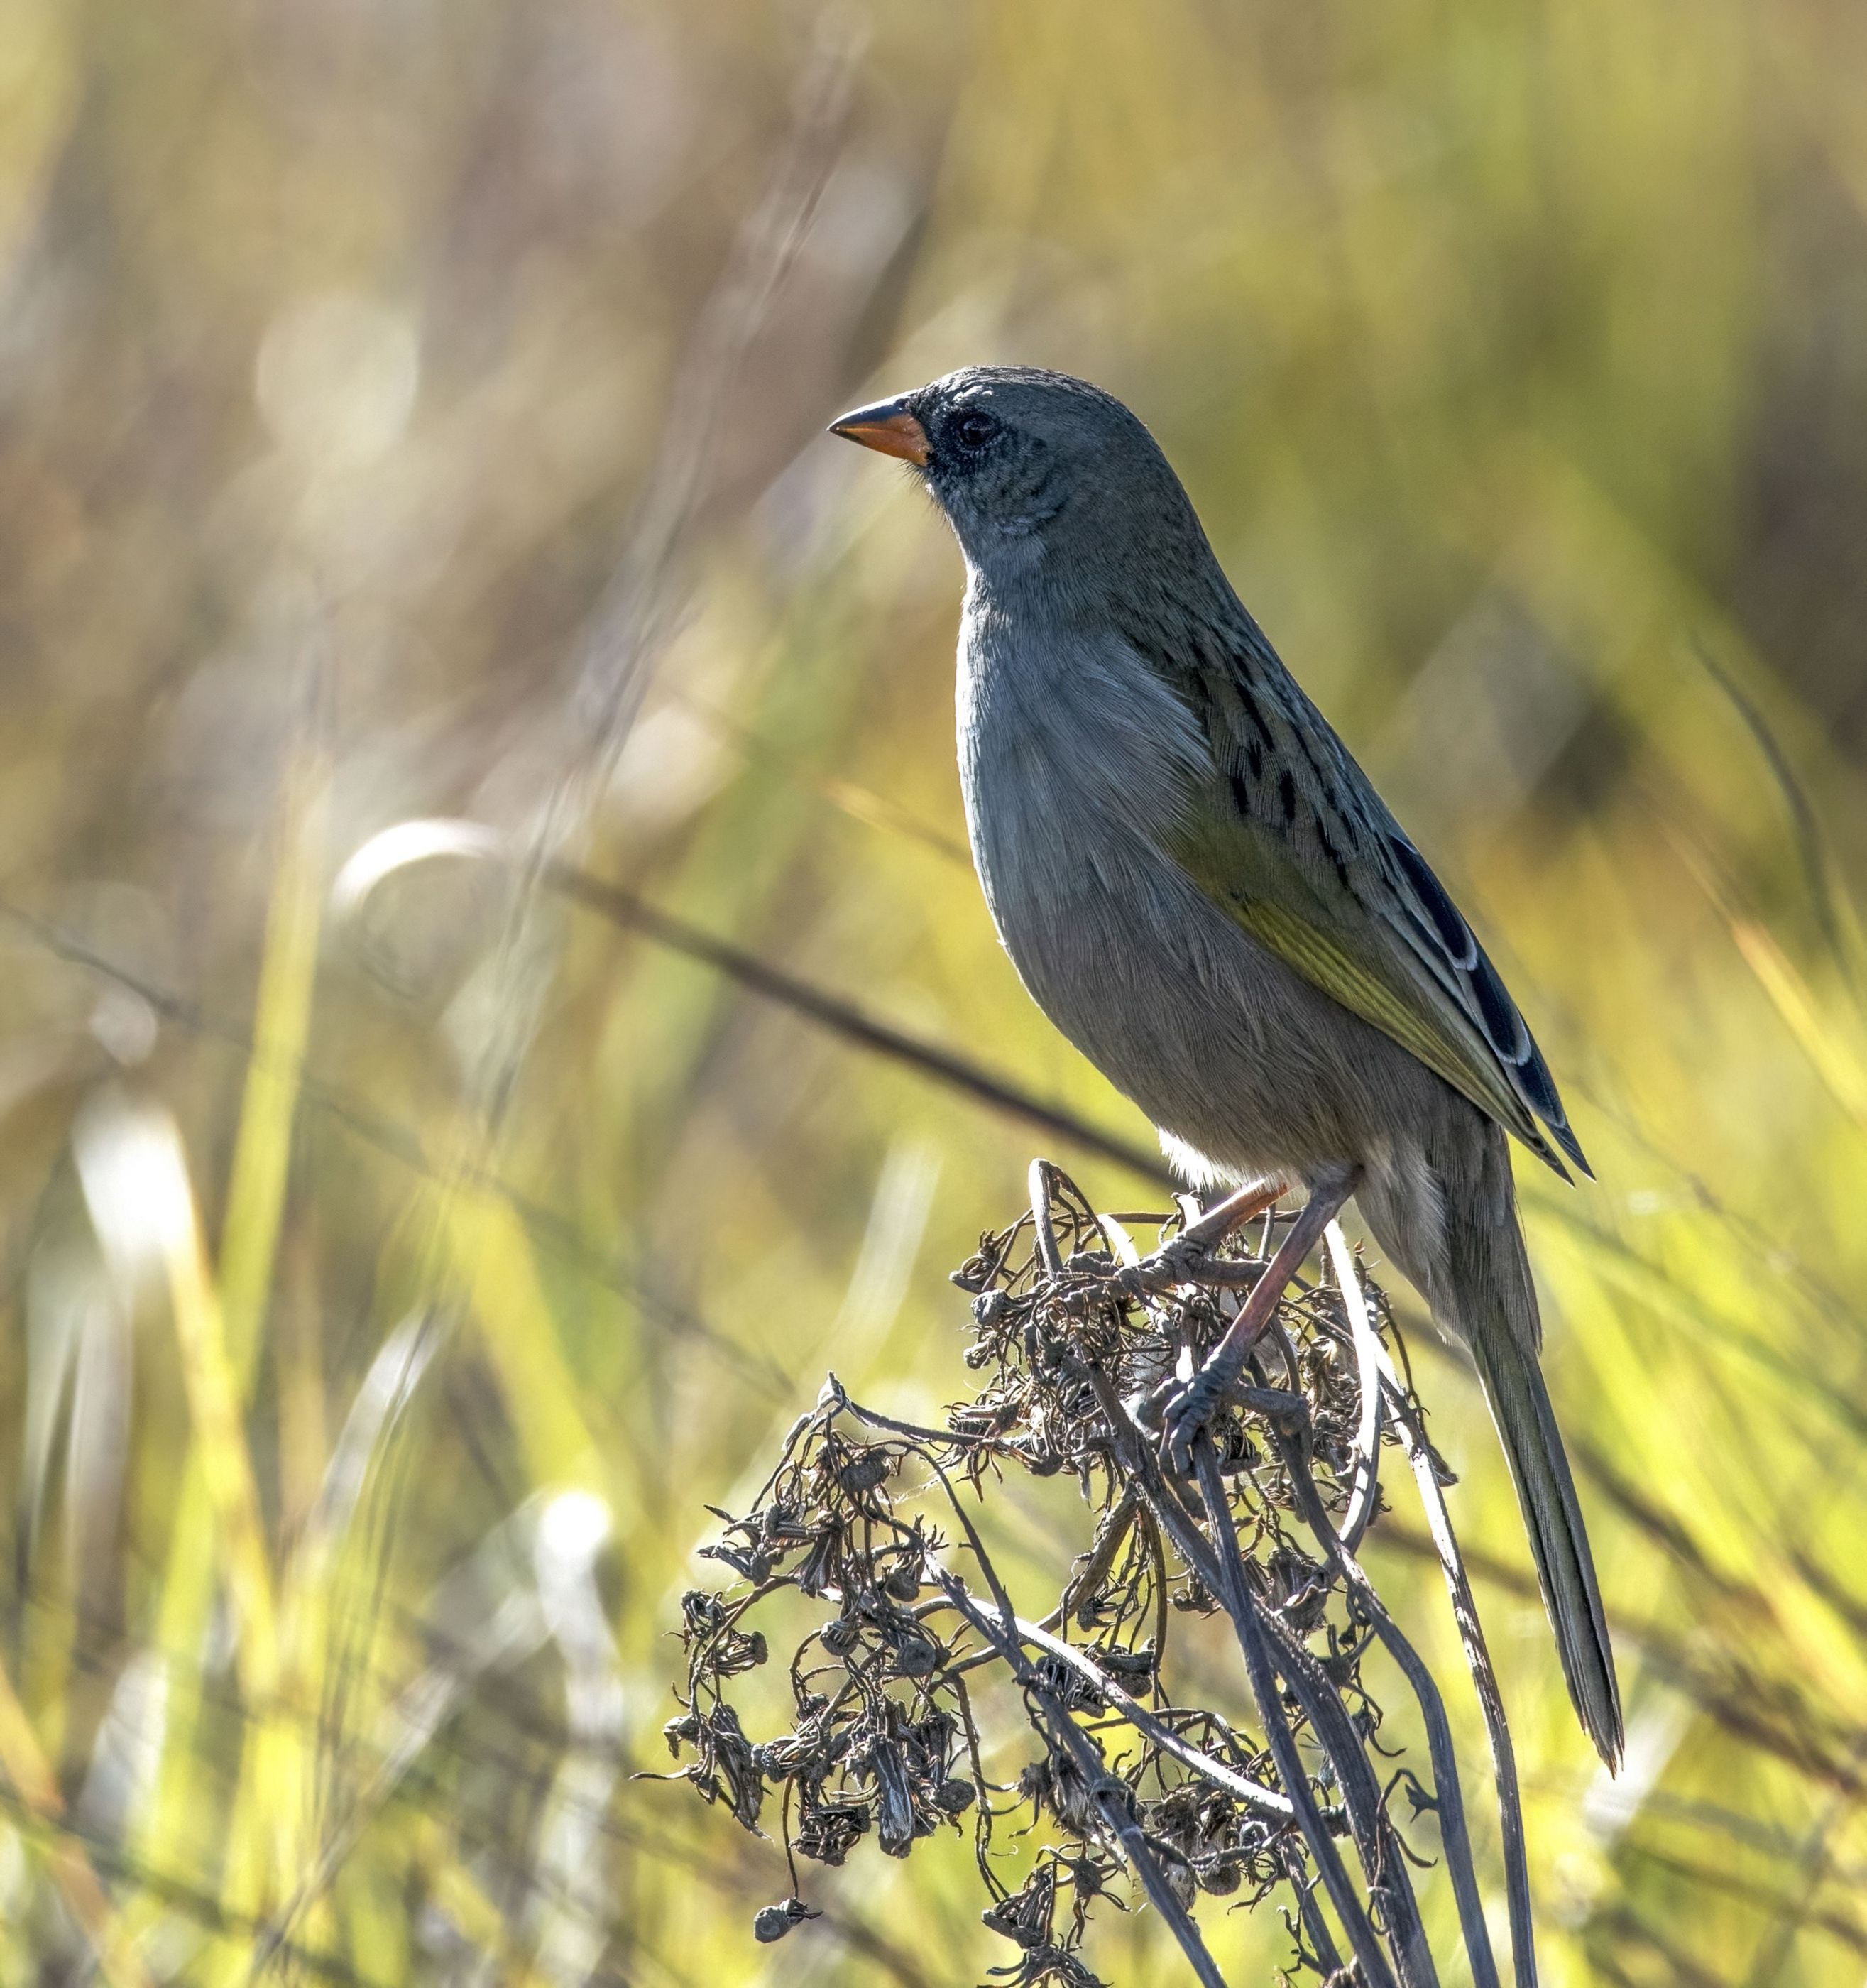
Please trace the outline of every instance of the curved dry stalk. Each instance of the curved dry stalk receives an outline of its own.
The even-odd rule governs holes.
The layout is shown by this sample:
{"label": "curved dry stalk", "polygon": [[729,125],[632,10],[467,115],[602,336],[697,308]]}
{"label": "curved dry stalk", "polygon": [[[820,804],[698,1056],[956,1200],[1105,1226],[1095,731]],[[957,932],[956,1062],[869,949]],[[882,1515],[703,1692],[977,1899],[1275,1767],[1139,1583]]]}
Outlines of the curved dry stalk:
{"label": "curved dry stalk", "polygon": [[1427,1733],[1433,1771],[1434,1800],[1443,1845],[1476,1988],[1500,1988],[1473,1858],[1451,1732],[1443,1699],[1420,1654],[1398,1628],[1359,1563],[1339,1539],[1322,1507],[1311,1474],[1288,1439],[1279,1430],[1275,1439],[1301,1513],[1401,1671],[1418,1702]]}
{"label": "curved dry stalk", "polygon": [[1208,1988],[1226,1988],[1195,1922],[1166,1882],[1153,1851],[1127,1803],[1128,1789],[1108,1775],[1105,1759],[1094,1741],[1076,1725],[1055,1692],[1045,1686],[1022,1654],[1016,1628],[1009,1632],[977,1607],[957,1578],[943,1573],[937,1577],[954,1606],[1006,1662],[1028,1696],[1038,1701],[1045,1729],[1054,1744],[1060,1744],[1075,1763],[1106,1826],[1123,1844],[1150,1898],[1171,1929],[1197,1977]]}
{"label": "curved dry stalk", "polygon": [[1120,1711],[1127,1722],[1163,1752],[1268,1816],[1284,1822],[1294,1819],[1294,1807],[1288,1797],[1231,1770],[1187,1742],[1102,1671],[1079,1649],[1020,1618],[1016,1625],[1020,1636],[1075,1669],[1105,1700]]}
{"label": "curved dry stalk", "polygon": [[1395,1977],[1367,1912],[1362,1908],[1312,1795],[1278,1688],[1279,1667],[1245,1575],[1210,1439],[1203,1435],[1193,1443],[1193,1462],[1207,1502],[1208,1521],[1217,1543],[1214,1558],[1218,1591],[1234,1628],[1279,1774],[1292,1797],[1305,1839],[1369,1988],[1394,1988]]}
{"label": "curved dry stalk", "polygon": [[1405,1445],[1433,1542],[1438,1555],[1469,1669],[1485,1721],[1500,1820],[1515,1988],[1535,1988],[1538,1980],[1524,1827],[1511,1740],[1500,1689],[1484,1638],[1477,1608],[1447,1508],[1433,1455],[1411,1399],[1384,1349],[1380,1357],[1383,1381]]}
{"label": "curved dry stalk", "polygon": [[[1279,1776],[1288,1791],[1307,1848],[1370,1988],[1393,1988],[1394,1979],[1374,1924],[1357,1895],[1301,1765],[1277,1685],[1280,1672],[1314,1724],[1318,1716],[1334,1728],[1335,1747],[1326,1746],[1371,1883],[1379,1884],[1392,1858],[1383,1855],[1384,1814],[1379,1794],[1339,1753],[1362,1760],[1359,1738],[1349,1726],[1343,1748],[1345,1712],[1337,1723],[1305,1668],[1294,1662],[1287,1648],[1276,1648],[1243,1573],[1236,1535],[1212,1459],[1217,1501],[1208,1490],[1205,1516],[1217,1546],[1201,1533],[1197,1517],[1180,1503],[1145,1444],[1125,1457],[1156,1520],[1231,1618]],[[1419,1921],[1401,1866],[1403,1943],[1423,1952],[1423,1933],[1412,1938]],[[1195,1445],[1195,1461],[1203,1474],[1200,1445]],[[1212,1454],[1208,1438],[1203,1453]]]}
{"label": "curved dry stalk", "polygon": [[1325,1245],[1343,1300],[1356,1353],[1360,1409],[1356,1442],[1356,1468],[1348,1510],[1336,1533],[1345,1552],[1355,1553],[1379,1504],[1379,1459],[1385,1397],[1380,1367],[1381,1347],[1361,1286],[1358,1267],[1339,1222],[1332,1220],[1325,1231]]}
{"label": "curved dry stalk", "polygon": [[[1018,1944],[1018,1988],[1096,1988],[1080,1952],[1092,1907],[1119,1880],[1137,1884],[1173,1933],[1192,1976],[1210,1988],[1221,1980],[1194,1912],[1201,1893],[1285,1898],[1295,1973],[1355,1978],[1365,1988],[1437,1988],[1440,1959],[1430,1950],[1392,1791],[1363,1655],[1390,1652],[1423,1709],[1442,1841],[1474,1988],[1497,1988],[1449,1723],[1432,1675],[1380,1600],[1353,1552],[1379,1502],[1378,1449],[1386,1429],[1426,1461],[1416,1406],[1386,1358],[1385,1308],[1369,1302],[1339,1229],[1327,1236],[1339,1286],[1281,1285],[1323,1233],[1327,1202],[1247,1242],[1234,1226],[1265,1199],[1239,1195],[1203,1215],[1101,1218],[1060,1172],[1041,1160],[1030,1169],[1030,1205],[954,1276],[973,1299],[974,1395],[950,1408],[944,1428],[900,1418],[853,1401],[834,1377],[790,1433],[753,1506],[704,1550],[737,1579],[684,1598],[689,1674],[669,1738],[692,1785],[752,1829],[777,1787],[792,1868],[842,1862],[865,1834],[892,1856],[967,1817],[991,1899],[985,1923]],[[1075,1476],[1096,1518],[1092,1543],[1062,1571],[1048,1614],[1020,1614],[988,1544],[990,1513],[1025,1474]],[[1143,1419],[1175,1375],[1230,1344],[1239,1284],[1258,1287],[1247,1308],[1283,1357],[1283,1383],[1221,1392],[1189,1448],[1192,1476],[1170,1474]],[[1165,1630],[1172,1608],[1228,1617],[1244,1665],[1254,1730],[1169,1689]],[[755,1740],[733,1707],[733,1679],[768,1660],[758,1611],[785,1591],[822,1611],[789,1664],[795,1729]],[[997,1687],[1018,1709],[1029,1753],[1007,1771],[982,1740],[972,1695]],[[1017,1889],[991,1834],[1009,1790],[1045,1824]],[[810,1915],[795,1898],[761,1916],[761,1938],[787,1936]],[[1507,1846],[1521,1853],[1509,1776],[1499,1780]],[[1144,1257],[1124,1226],[1150,1220],[1166,1233]],[[1530,1949],[1512,1890],[1519,1988]],[[974,1587],[947,1563],[954,1548],[974,1559]]]}

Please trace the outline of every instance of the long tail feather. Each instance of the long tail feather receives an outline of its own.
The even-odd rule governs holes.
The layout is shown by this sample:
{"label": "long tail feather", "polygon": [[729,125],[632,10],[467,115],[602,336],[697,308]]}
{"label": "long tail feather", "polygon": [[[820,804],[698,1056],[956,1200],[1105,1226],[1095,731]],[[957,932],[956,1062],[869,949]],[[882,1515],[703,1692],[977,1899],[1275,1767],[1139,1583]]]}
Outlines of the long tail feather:
{"label": "long tail feather", "polygon": [[1623,1746],[1622,1716],[1613,1655],[1579,1501],[1538,1359],[1506,1319],[1475,1320],[1468,1314],[1461,1320],[1506,1454],[1525,1523],[1544,1600],[1555,1633],[1568,1691],[1582,1723],[1610,1770],[1618,1767]]}
{"label": "long tail feather", "polygon": [[1570,1695],[1581,1722],[1610,1770],[1618,1767],[1624,1744],[1622,1709],[1612,1648],[1582,1509],[1538,1357],[1541,1336],[1537,1298],[1516,1206],[1506,1137],[1501,1128],[1460,1111],[1440,1127],[1427,1124],[1418,1164],[1371,1169],[1357,1190],[1358,1206],[1381,1247],[1427,1300],[1440,1326],[1469,1349],[1485,1392],[1513,1479]]}

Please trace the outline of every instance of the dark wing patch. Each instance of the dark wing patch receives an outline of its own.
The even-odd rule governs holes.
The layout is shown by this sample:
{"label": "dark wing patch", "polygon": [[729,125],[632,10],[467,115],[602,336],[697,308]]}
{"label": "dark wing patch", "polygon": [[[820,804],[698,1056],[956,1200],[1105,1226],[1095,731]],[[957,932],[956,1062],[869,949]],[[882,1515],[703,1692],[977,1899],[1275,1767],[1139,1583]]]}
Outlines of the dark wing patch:
{"label": "dark wing patch", "polygon": [[1520,1081],[1528,1101],[1553,1131],[1578,1165],[1588,1171],[1568,1127],[1566,1117],[1552,1077],[1540,1052],[1532,1043],[1531,1056],[1521,1070]]}
{"label": "dark wing patch", "polygon": [[1510,1077],[1514,1087],[1580,1171],[1592,1178],[1593,1175],[1568,1121],[1551,1075],[1516,1006],[1473,931],[1423,857],[1400,833],[1392,830],[1385,837],[1386,850],[1411,891],[1401,893],[1422,938],[1436,942],[1437,976],[1457,995]]}
{"label": "dark wing patch", "polygon": [[1453,966],[1464,972],[1474,967],[1480,956],[1475,937],[1433,872],[1413,846],[1403,839],[1390,836],[1388,839],[1389,849],[1406,875]]}
{"label": "dark wing patch", "polygon": [[1491,962],[1480,952],[1476,965],[1470,971],[1469,978],[1487,1036],[1494,1050],[1506,1061],[1521,1067],[1531,1048],[1527,1028]]}
{"label": "dark wing patch", "polygon": [[[1464,917],[1331,728],[1288,673],[1255,623],[1237,604],[1235,620],[1190,620],[1180,640],[1164,640],[1156,620],[1123,623],[1123,634],[1200,713],[1207,742],[1241,822],[1257,823],[1325,894],[1329,870],[1376,928],[1368,935],[1389,957],[1396,976],[1372,972],[1332,941],[1327,925],[1268,897],[1246,902],[1223,863],[1208,886],[1261,940],[1318,986],[1401,1043],[1568,1178],[1556,1148],[1592,1177],[1547,1067],[1517,1009]],[[1396,985],[1410,986],[1423,1010],[1412,1017]],[[1204,858],[1182,857],[1198,874]]]}
{"label": "dark wing patch", "polygon": [[1330,862],[1342,888],[1352,892],[1353,888],[1351,870],[1347,856],[1331,833],[1327,816],[1319,816],[1317,822],[1317,830],[1322,849]]}

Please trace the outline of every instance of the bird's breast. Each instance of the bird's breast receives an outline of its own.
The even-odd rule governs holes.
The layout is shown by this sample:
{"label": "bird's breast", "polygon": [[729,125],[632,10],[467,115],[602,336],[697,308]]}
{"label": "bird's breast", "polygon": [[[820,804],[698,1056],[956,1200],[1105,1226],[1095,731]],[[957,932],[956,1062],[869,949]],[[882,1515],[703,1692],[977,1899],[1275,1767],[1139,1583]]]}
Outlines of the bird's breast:
{"label": "bird's breast", "polygon": [[969,615],[960,654],[958,720],[961,773],[971,844],[981,883],[1000,936],[1027,988],[1055,1023],[1123,1087],[1134,1090],[1132,1067],[1166,1014],[1197,999],[1196,984],[1235,979],[1239,934],[1163,851],[1189,788],[1208,764],[1204,736],[1178,698],[1142,660],[1117,644],[1075,639]]}
{"label": "bird's breast", "polygon": [[970,610],[962,633],[958,674],[958,755],[969,831],[982,882],[1002,936],[1021,965],[1033,924],[1048,926],[1052,907],[1082,915],[1096,898],[1135,894],[1148,875],[1174,868],[1161,854],[1190,786],[1210,768],[1209,748],[1187,706],[1150,666],[1119,641],[1025,625],[1000,612]]}

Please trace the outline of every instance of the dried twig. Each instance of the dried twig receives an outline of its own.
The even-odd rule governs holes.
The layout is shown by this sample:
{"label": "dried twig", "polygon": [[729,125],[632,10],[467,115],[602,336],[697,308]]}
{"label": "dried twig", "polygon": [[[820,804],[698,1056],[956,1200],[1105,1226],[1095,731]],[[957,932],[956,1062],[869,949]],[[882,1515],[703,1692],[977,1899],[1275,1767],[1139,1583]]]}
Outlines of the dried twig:
{"label": "dried twig", "polygon": [[1524,1829],[1512,1743],[1495,1673],[1491,1664],[1469,1579],[1453,1531],[1440,1481],[1438,1462],[1426,1441],[1416,1407],[1383,1349],[1379,1354],[1382,1375],[1406,1447],[1432,1539],[1443,1570],[1465,1653],[1486,1724],[1492,1756],[1502,1841],[1516,1988],[1535,1988],[1537,1977]]}
{"label": "dried twig", "polygon": [[547,865],[544,880],[569,901],[714,970],[763,999],[788,1009],[863,1048],[921,1073],[988,1109],[1058,1137],[1151,1180],[1164,1182],[1170,1177],[1159,1153],[1101,1128],[1065,1107],[1035,1096],[1013,1079],[955,1050],[903,1031],[845,996],[817,986],[771,962],[648,902],[640,895],[569,864]]}
{"label": "dried twig", "polygon": [[[1119,1883],[1137,1883],[1206,1988],[1221,1980],[1193,1911],[1201,1893],[1285,1900],[1295,1974],[1362,1983],[1362,1988],[1437,1988],[1437,1969],[1406,1867],[1420,1858],[1390,1801],[1397,1787],[1435,1816],[1459,1909],[1464,1965],[1479,1988],[1497,1988],[1447,1718],[1437,1685],[1353,1555],[1379,1499],[1376,1450],[1388,1439],[1427,1459],[1419,1408],[1382,1342],[1392,1323],[1335,1233],[1335,1280],[1269,1300],[1273,1222],[1254,1255],[1237,1236],[1239,1208],[1163,1228],[1147,1276],[1125,1276],[1139,1255],[1120,1223],[1098,1218],[1066,1177],[1041,1161],[1031,1169],[1031,1206],[955,1275],[973,1298],[974,1340],[965,1357],[984,1384],[937,1428],[854,1402],[835,1379],[792,1430],[758,1499],[706,1550],[731,1578],[685,1598],[687,1675],[668,1736],[687,1780],[754,1829],[776,1789],[793,1857],[839,1865],[866,1834],[896,1857],[937,1830],[971,1822],[990,1898],[984,1919],[1020,1950],[1000,1974],[1017,1988],[1093,1988],[1082,1949],[1092,1906]],[[1043,1621],[1018,1612],[988,1543],[984,1516],[1009,1478],[1072,1472],[1099,1520]],[[1193,1479],[1171,1476],[1137,1415],[1225,1339],[1249,1283],[1251,1320],[1265,1320],[1248,1381],[1190,1442]],[[1172,1610],[1228,1616],[1244,1659],[1258,1730],[1165,1689],[1163,1628]],[[819,1618],[789,1661],[792,1729],[761,1741],[748,1736],[732,1701],[736,1678],[771,1661],[761,1611],[782,1594],[814,1603]],[[1362,1660],[1377,1645],[1394,1656],[1419,1702],[1428,1734],[1432,1790],[1391,1762]],[[1527,1919],[1519,1924],[1521,1824],[1501,1722],[1492,1734],[1511,1872],[1518,1988],[1533,1982]],[[1487,1717],[1501,1716],[1434,1477],[1425,1493]],[[1022,1886],[1008,1892],[992,1827],[1015,1807],[1031,1810],[1039,1826]],[[996,1688],[1022,1705],[1023,1759],[981,1738],[974,1695]],[[760,1938],[785,1936],[810,1913],[794,1898],[759,1915]]]}

